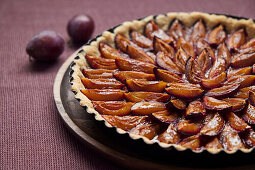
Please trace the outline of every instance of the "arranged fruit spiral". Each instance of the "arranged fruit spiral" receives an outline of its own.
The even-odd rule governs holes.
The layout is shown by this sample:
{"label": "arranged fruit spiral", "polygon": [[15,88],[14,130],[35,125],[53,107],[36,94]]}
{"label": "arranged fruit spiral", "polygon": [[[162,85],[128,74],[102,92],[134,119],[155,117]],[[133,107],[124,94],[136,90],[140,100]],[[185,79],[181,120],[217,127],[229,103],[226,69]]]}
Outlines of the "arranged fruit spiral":
{"label": "arranged fruit spiral", "polygon": [[254,130],[255,118],[255,64],[255,38],[248,38],[244,26],[232,32],[227,32],[224,25],[220,23],[211,29],[200,18],[190,27],[183,25],[181,20],[175,19],[170,25],[168,31],[163,31],[153,19],[145,25],[143,33],[133,30],[129,30],[129,37],[119,33],[115,35],[115,47],[104,42],[100,42],[98,46],[101,56],[86,55],[86,60],[91,69],[82,69],[83,77],[81,81],[85,88],[81,91],[92,103],[94,108],[108,123],[129,133],[139,135],[149,139],[168,144],[174,144],[197,151],[204,149],[223,149],[231,151],[243,148],[251,148],[255,146],[255,134]]}

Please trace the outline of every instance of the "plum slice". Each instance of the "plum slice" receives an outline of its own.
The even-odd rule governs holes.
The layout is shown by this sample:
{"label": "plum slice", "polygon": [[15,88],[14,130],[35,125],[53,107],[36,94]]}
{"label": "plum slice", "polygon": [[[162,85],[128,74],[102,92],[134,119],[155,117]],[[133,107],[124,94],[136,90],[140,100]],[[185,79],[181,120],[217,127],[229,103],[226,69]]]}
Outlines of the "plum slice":
{"label": "plum slice", "polygon": [[101,114],[104,115],[111,115],[122,116],[130,114],[131,110],[131,108],[134,104],[135,103],[120,101],[94,101],[92,102],[95,109],[96,110]]}
{"label": "plum slice", "polygon": [[176,45],[176,49],[182,48],[186,53],[188,56],[193,56],[191,57],[195,58],[195,53],[193,45],[184,39],[185,38],[180,37],[177,42]]}
{"label": "plum slice", "polygon": [[164,111],[159,111],[152,113],[152,117],[153,116],[160,121],[166,123],[176,123],[178,120],[178,114],[175,112],[171,112],[168,110],[162,110]]}
{"label": "plum slice", "polygon": [[194,58],[190,57],[189,58],[186,63],[185,70],[185,75],[187,79],[190,83],[197,84],[201,82],[201,79],[205,78],[204,74],[201,69],[201,68]]}
{"label": "plum slice", "polygon": [[153,74],[149,74],[141,72],[131,71],[115,71],[113,74],[113,75],[115,78],[123,83],[125,83],[126,79],[137,79],[152,80],[156,80],[155,75]]}
{"label": "plum slice", "polygon": [[177,41],[180,37],[184,37],[185,34],[183,26],[181,22],[177,19],[175,19],[171,24],[170,29],[169,27],[168,35],[169,35],[175,39]]}
{"label": "plum slice", "polygon": [[[174,57],[173,60],[177,67],[180,69],[181,73],[185,73],[185,67],[186,61],[187,61],[189,57],[185,51],[181,48],[179,48]],[[170,69],[169,71],[171,71]]]}
{"label": "plum slice", "polygon": [[155,36],[161,39],[167,43],[169,43],[173,42],[173,39],[165,33],[162,29],[158,27],[154,21],[150,21],[146,24],[145,29],[145,33],[148,38],[152,40],[153,40],[153,39]]}
{"label": "plum slice", "polygon": [[152,40],[151,40],[140,33],[136,31],[131,30],[133,31],[130,32],[130,36],[133,42],[135,43],[139,46],[143,48],[152,49],[153,44]]}
{"label": "plum slice", "polygon": [[237,54],[232,58],[231,62],[231,66],[235,68],[239,68],[243,67],[252,66],[255,62],[255,47],[252,48],[243,52]]}
{"label": "plum slice", "polygon": [[204,96],[203,101],[203,103],[206,109],[218,111],[223,110],[230,109],[232,107],[228,102],[221,100],[216,99],[212,97]]}
{"label": "plum slice", "polygon": [[171,103],[173,107],[179,110],[185,110],[187,106],[187,103],[184,101],[180,99],[176,98],[177,99],[171,99],[170,102]]}
{"label": "plum slice", "polygon": [[191,102],[190,102],[186,110],[186,114],[185,112],[186,118],[188,118],[201,117],[205,115],[206,114],[206,110],[203,105],[200,101],[193,101]]}
{"label": "plum slice", "polygon": [[131,91],[140,91],[157,92],[163,92],[167,84],[166,82],[160,81],[153,81],[139,80],[131,79],[127,79],[126,82],[126,84]]}
{"label": "plum slice", "polygon": [[224,29],[223,25],[220,24],[220,25],[214,28],[209,34],[209,35],[208,39],[210,44],[214,45],[218,45],[222,43],[227,37],[226,33]]}
{"label": "plum slice", "polygon": [[255,133],[253,129],[249,129],[246,134],[244,138],[245,143],[250,147],[251,147],[255,146]]}
{"label": "plum slice", "polygon": [[158,52],[160,53],[157,53],[156,60],[157,64],[161,67],[169,71],[177,74],[181,74],[182,73],[178,66],[171,60],[173,59],[169,58],[171,57],[167,55],[162,52]]}
{"label": "plum slice", "polygon": [[210,79],[201,79],[201,84],[204,88],[209,89],[211,89],[219,87],[226,81],[227,74],[224,72],[222,73],[221,74]]}
{"label": "plum slice", "polygon": [[148,63],[156,65],[154,64],[156,64],[154,60],[148,55],[146,53],[143,49],[128,45],[127,48],[127,52],[130,57],[134,59]]}
{"label": "plum slice", "polygon": [[229,67],[231,58],[231,55],[226,45],[224,44],[226,43],[222,43],[218,48],[217,54],[218,58],[219,56],[223,58],[226,62],[227,67]]}
{"label": "plum slice", "polygon": [[248,87],[239,89],[235,95],[234,96],[234,97],[239,98],[244,98],[245,99],[249,97],[249,93],[250,91],[255,92],[255,86],[252,86]]}
{"label": "plum slice", "polygon": [[164,103],[153,101],[149,101],[151,102],[141,102],[137,103],[132,106],[131,111],[133,114],[140,115],[150,115],[152,113],[160,111],[166,110],[166,107]]}
{"label": "plum slice", "polygon": [[247,104],[247,100],[242,98],[225,98],[227,99],[222,99],[225,101],[229,103],[232,107],[232,111],[234,112],[238,112],[244,109]]}
{"label": "plum slice", "polygon": [[113,70],[118,68],[115,63],[115,60],[113,59],[107,59],[99,57],[86,55],[86,58],[90,66],[95,69],[104,69]]}
{"label": "plum slice", "polygon": [[201,19],[199,20],[194,24],[191,35],[191,40],[193,43],[194,45],[200,38],[204,38],[206,34],[206,29],[205,25]]}
{"label": "plum slice", "polygon": [[246,123],[245,122],[244,120],[240,118],[235,114],[232,112],[228,112],[226,116],[230,126],[234,129],[238,131],[238,132],[242,132],[246,130],[246,129],[250,129],[252,127],[250,126]]}
{"label": "plum slice", "polygon": [[250,124],[254,125],[255,123],[255,106],[254,106],[250,104],[248,104],[248,106],[244,111],[243,115],[242,116],[245,121]]}
{"label": "plum slice", "polygon": [[84,86],[89,89],[120,89],[125,85],[123,84],[118,81],[114,79],[95,79],[81,78],[81,80]]}
{"label": "plum slice", "polygon": [[124,98],[124,93],[126,92],[118,89],[100,89],[102,90],[98,89],[85,89],[80,91],[82,92],[82,93],[91,100],[98,101],[116,101],[123,100]]}
{"label": "plum slice", "polygon": [[169,96],[170,95],[162,93],[148,92],[131,92],[123,94],[125,95],[125,99],[130,102],[135,102],[148,101],[167,102],[166,101],[168,100]]}
{"label": "plum slice", "polygon": [[182,120],[178,123],[177,128],[178,132],[179,132],[185,135],[193,135],[199,133],[200,129],[201,129],[200,125],[196,123],[189,120]]}
{"label": "plum slice", "polygon": [[125,57],[123,58],[127,57],[125,56],[118,50],[105,43],[101,42],[99,44],[99,48],[100,52],[104,58],[111,59],[121,58]]}
{"label": "plum slice", "polygon": [[220,87],[209,90],[206,94],[205,92],[205,96],[208,96],[217,98],[221,98],[229,96],[232,94],[233,94],[237,91],[240,86],[240,84],[229,84],[231,85],[227,85]]}
{"label": "plum slice", "polygon": [[178,133],[174,124],[170,124],[165,132],[164,132],[158,136],[158,140],[161,142],[169,144],[177,144],[181,139],[181,135]]}
{"label": "plum slice", "polygon": [[167,55],[171,56],[171,58],[174,56],[175,52],[173,48],[174,47],[172,47],[168,44],[162,40],[157,37],[154,37],[153,42],[153,48],[156,53],[160,51]]}
{"label": "plum slice", "polygon": [[121,50],[122,52],[126,53],[127,50],[127,46],[130,45],[134,45],[134,43],[129,40],[124,36],[121,34],[116,34],[115,39],[115,43],[117,48]]}
{"label": "plum slice", "polygon": [[200,66],[203,73],[205,74],[207,71],[208,70],[210,69],[212,63],[211,59],[209,55],[209,51],[208,53],[207,49],[203,49],[201,53],[199,55],[196,61],[197,61],[198,65]]}
{"label": "plum slice", "polygon": [[226,71],[226,62],[224,58],[221,57],[223,56],[218,56],[213,65],[209,73],[209,76],[207,77],[212,78],[221,74],[221,73]]}
{"label": "plum slice", "polygon": [[249,93],[249,103],[253,106],[255,106],[255,93],[251,91]]}
{"label": "plum slice", "polygon": [[246,39],[245,31],[242,27],[242,29],[240,29],[236,31],[231,35],[227,41],[228,47],[231,49],[239,48],[241,46],[245,43]]}
{"label": "plum slice", "polygon": [[222,130],[224,126],[224,120],[221,115],[217,112],[213,117],[208,123],[204,125],[205,126],[201,129],[200,133],[203,135],[208,136],[215,136],[219,134]]}
{"label": "plum slice", "polygon": [[138,135],[143,136],[151,140],[152,139],[156,136],[160,128],[161,127],[157,124],[143,124],[145,125],[141,125],[134,128],[130,131],[131,134],[135,134]]}
{"label": "plum slice", "polygon": [[210,149],[222,149],[223,148],[218,138],[219,137],[214,137],[213,139],[208,142],[205,146],[205,148]]}
{"label": "plum slice", "polygon": [[120,116],[106,115],[102,115],[103,118],[110,124],[115,127],[120,128],[126,131],[128,131],[134,128],[139,125],[144,124],[147,122],[148,116]]}
{"label": "plum slice", "polygon": [[241,50],[247,49],[250,48],[255,47],[255,38],[250,39],[248,42],[247,42],[241,46]]}
{"label": "plum slice", "polygon": [[189,148],[193,150],[197,150],[199,149],[201,145],[201,141],[200,140],[199,135],[195,135],[188,137],[182,140],[179,144],[184,147],[187,148]]}
{"label": "plum slice", "polygon": [[233,85],[240,84],[240,88],[242,88],[250,86],[255,84],[255,75],[245,75],[241,76],[236,76],[229,79],[223,84],[226,85],[231,85],[231,84]]}
{"label": "plum slice", "polygon": [[227,77],[229,79],[232,77],[244,75],[248,75],[252,73],[252,67],[246,67],[242,68],[229,71]]}
{"label": "plum slice", "polygon": [[170,71],[159,69],[155,68],[154,71],[155,76],[160,80],[163,80],[161,81],[172,83],[170,82],[177,83],[184,83],[184,80],[178,75]]}
{"label": "plum slice", "polygon": [[196,50],[197,54],[199,54],[203,51],[202,50],[206,49],[208,51],[209,55],[211,58],[212,62],[216,61],[215,60],[215,56],[214,52],[210,46],[205,40],[201,39],[199,39],[196,45]]}
{"label": "plum slice", "polygon": [[196,98],[202,95],[204,91],[198,86],[192,84],[186,83],[169,83],[168,87],[166,88],[166,92],[170,94],[171,95],[182,98],[190,99],[192,98]]}
{"label": "plum slice", "polygon": [[82,72],[85,77],[91,79],[106,78],[104,79],[109,78],[113,78],[113,70],[101,69],[86,69],[88,70],[83,69]]}
{"label": "plum slice", "polygon": [[121,59],[119,58],[115,60],[115,62],[118,68],[123,71],[134,71],[143,72],[151,74],[153,74],[153,70],[155,66],[155,65],[139,61],[131,59]]}

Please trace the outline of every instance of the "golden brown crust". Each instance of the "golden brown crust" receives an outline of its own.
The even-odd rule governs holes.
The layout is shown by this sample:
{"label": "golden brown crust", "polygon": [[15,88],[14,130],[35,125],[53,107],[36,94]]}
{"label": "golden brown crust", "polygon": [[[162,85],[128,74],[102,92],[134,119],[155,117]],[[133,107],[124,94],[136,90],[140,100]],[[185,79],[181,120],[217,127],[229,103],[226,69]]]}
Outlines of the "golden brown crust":
{"label": "golden brown crust", "polygon": [[[90,68],[84,57],[86,54],[96,56],[100,56],[100,53],[98,49],[99,42],[103,42],[107,43],[113,47],[115,47],[114,38],[117,33],[121,33],[127,37],[129,37],[129,30],[131,29],[141,33],[143,33],[144,25],[149,21],[153,19],[153,16],[149,16],[141,20],[135,20],[122,23],[122,24],[114,29],[112,33],[108,31],[103,31],[102,35],[88,45],[81,46],[81,51],[77,54],[78,58],[74,60],[74,64],[72,67],[73,72],[71,76],[72,76],[72,82],[71,80],[72,89],[75,93],[75,98],[80,100],[80,106],[87,106],[87,112],[91,114],[95,114],[96,120],[104,120],[106,127],[113,127],[107,122],[103,118],[94,108],[91,101],[84,95],[82,94],[80,90],[85,89],[80,79],[84,77],[81,71],[83,69],[88,69]],[[255,37],[255,22],[251,19],[236,19],[220,15],[211,14],[196,12],[190,13],[169,13],[165,15],[157,15],[155,19],[156,22],[165,32],[168,28],[170,23],[176,18],[180,20],[184,25],[188,27],[192,26],[197,20],[202,18],[206,24],[208,28],[212,28],[220,23],[224,25],[228,33],[231,33],[241,27],[245,27],[249,39]],[[187,149],[179,145],[173,144],[168,144],[148,139],[144,137],[137,135],[129,133],[119,128],[116,128],[116,131],[121,134],[128,133],[132,139],[138,139],[142,138],[146,144],[150,144],[157,143],[163,148],[167,148],[174,147],[179,151],[185,150]],[[212,149],[207,149],[207,151],[213,154],[218,153],[223,150]],[[252,151],[254,149],[239,149],[242,151],[247,153]],[[224,150],[227,153],[231,154],[236,152],[236,150],[230,151]],[[201,152],[204,150],[196,151],[197,152]]]}

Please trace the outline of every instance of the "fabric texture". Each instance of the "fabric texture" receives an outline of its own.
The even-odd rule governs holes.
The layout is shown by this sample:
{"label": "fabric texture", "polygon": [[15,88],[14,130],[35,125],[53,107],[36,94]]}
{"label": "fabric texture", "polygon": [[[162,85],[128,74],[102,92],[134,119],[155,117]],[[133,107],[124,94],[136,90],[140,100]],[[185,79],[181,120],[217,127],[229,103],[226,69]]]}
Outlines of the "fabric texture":
{"label": "fabric texture", "polygon": [[[0,169],[119,169],[118,165],[108,161],[94,152],[74,137],[67,129],[60,118],[54,103],[53,94],[53,84],[56,73],[65,60],[76,50],[70,47],[68,43],[69,38],[66,31],[66,26],[69,19],[76,14],[89,14],[94,18],[95,26],[93,37],[107,29],[125,21],[140,18],[149,15],[171,12],[188,12],[195,11],[227,14],[252,18],[255,18],[255,0],[228,0],[224,1],[216,0],[195,0],[191,1],[179,0],[148,0],[144,1],[130,0],[126,1],[116,0],[111,0],[107,1],[101,0],[63,0],[59,1],[55,0],[0,0],[0,7],[0,104]],[[56,62],[48,64],[31,63],[25,51],[26,46],[31,37],[43,30],[53,30],[61,34],[66,41],[65,50],[61,57]]]}

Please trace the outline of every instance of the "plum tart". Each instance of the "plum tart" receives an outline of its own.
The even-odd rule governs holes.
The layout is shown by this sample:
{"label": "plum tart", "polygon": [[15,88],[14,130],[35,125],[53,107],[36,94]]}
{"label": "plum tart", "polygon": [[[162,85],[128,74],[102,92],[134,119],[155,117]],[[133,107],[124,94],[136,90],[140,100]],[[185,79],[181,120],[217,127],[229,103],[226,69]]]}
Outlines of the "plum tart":
{"label": "plum tart", "polygon": [[150,16],[145,18],[124,23],[110,30],[104,32],[99,36],[82,47],[72,65],[71,78],[72,89],[81,106],[85,106],[88,113],[95,114],[96,120],[104,120],[107,127],[116,127],[117,132],[121,134],[127,133],[133,139],[142,138],[146,144],[158,143],[163,148],[174,147],[178,150],[184,150],[188,148],[195,152],[206,150],[211,153],[217,153],[223,150],[228,153],[233,153],[237,151],[250,152],[255,146],[255,37],[255,22],[251,19],[238,19],[221,15],[195,12],[191,13],[169,13],[165,15]]}

